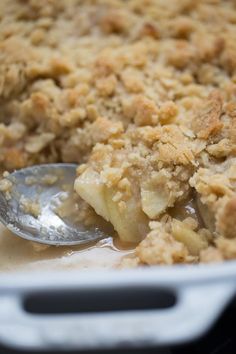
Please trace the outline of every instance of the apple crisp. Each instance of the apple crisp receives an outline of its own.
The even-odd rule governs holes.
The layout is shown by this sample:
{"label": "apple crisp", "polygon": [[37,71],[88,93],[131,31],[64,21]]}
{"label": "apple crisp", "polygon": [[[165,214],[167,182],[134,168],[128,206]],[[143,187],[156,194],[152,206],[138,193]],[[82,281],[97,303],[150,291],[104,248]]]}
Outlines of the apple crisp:
{"label": "apple crisp", "polygon": [[[77,176],[74,189],[87,205],[81,217],[85,222],[91,213],[91,208],[100,216],[112,224],[122,242],[135,245],[134,254],[123,260],[125,266],[221,261],[236,258],[236,230],[234,226],[236,218],[236,4],[234,0],[70,0],[0,0],[0,158],[1,170],[12,170],[35,164],[58,162],[78,162]],[[1,190],[7,189],[5,181],[0,184]]]}

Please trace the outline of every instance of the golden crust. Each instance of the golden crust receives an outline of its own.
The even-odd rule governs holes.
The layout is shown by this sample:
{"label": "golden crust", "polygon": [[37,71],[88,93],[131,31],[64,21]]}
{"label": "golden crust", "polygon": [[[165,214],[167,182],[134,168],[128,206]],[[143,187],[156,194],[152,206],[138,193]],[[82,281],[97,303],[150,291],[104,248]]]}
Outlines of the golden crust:
{"label": "golden crust", "polygon": [[137,246],[136,250],[136,254],[138,258],[142,264],[154,265],[161,264],[166,264],[170,265],[176,263],[186,263],[194,261],[194,257],[190,255],[186,247],[183,243],[176,241],[171,234],[167,232],[163,226],[157,223],[156,225],[153,225],[153,229],[143,241]]}
{"label": "golden crust", "polygon": [[217,92],[212,92],[210,95],[208,100],[203,105],[198,113],[197,113],[192,122],[192,127],[193,131],[197,134],[198,138],[207,139],[215,135],[220,131],[222,127],[222,123],[220,119],[222,112],[222,100],[221,95]]}
{"label": "golden crust", "polygon": [[219,209],[216,216],[216,228],[219,233],[223,236],[227,238],[232,238],[236,237],[235,223],[236,213],[236,194],[235,196],[226,201]]}
{"label": "golden crust", "polygon": [[221,262],[222,262],[224,258],[223,257],[222,252],[221,254],[220,250],[215,247],[211,246],[210,246],[206,249],[201,251],[200,257],[200,261],[204,263]]}
{"label": "golden crust", "polygon": [[222,258],[227,260],[234,259],[235,259],[236,255],[236,240],[234,239],[228,239],[221,237],[216,241],[217,250],[220,252]]}

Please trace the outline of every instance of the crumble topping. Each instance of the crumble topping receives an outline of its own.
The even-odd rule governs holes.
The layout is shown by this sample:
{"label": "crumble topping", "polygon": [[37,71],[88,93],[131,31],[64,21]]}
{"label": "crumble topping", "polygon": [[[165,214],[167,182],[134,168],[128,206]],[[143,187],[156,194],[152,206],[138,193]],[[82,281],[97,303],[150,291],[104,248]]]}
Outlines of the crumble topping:
{"label": "crumble topping", "polygon": [[221,96],[218,91],[213,91],[209,96],[208,100],[202,106],[200,111],[198,111],[192,122],[192,129],[198,138],[208,139],[217,134],[221,130],[222,126],[220,119],[222,112],[222,100]]}
{"label": "crumble topping", "polygon": [[194,261],[194,257],[191,257],[186,246],[181,242],[177,241],[173,236],[166,226],[157,222],[152,222],[151,226],[151,230],[147,237],[137,246],[136,251],[137,256],[142,263],[150,265],[161,264],[168,264],[181,263],[186,262],[186,263]]}
{"label": "crumble topping", "polygon": [[27,214],[29,214],[36,218],[40,215],[41,211],[41,209],[39,201],[30,199],[23,196],[21,196],[19,201],[19,205],[22,210]]}
{"label": "crumble topping", "polygon": [[[85,202],[79,217],[84,220],[90,219],[91,207],[101,216],[112,224],[122,240],[135,243],[140,242],[130,263],[134,265],[143,264],[169,264],[187,262],[207,262],[235,258],[236,176],[235,144],[236,135],[236,6],[233,0],[168,1],[154,0],[67,0],[43,0],[39,3],[34,0],[2,0],[0,4],[0,162],[2,170],[12,170],[35,164],[59,162],[74,162],[79,164],[75,190]],[[181,203],[187,205],[193,197],[196,201],[195,213],[202,215],[193,219],[181,218]],[[4,179],[0,184],[1,191],[6,192],[11,187]]]}

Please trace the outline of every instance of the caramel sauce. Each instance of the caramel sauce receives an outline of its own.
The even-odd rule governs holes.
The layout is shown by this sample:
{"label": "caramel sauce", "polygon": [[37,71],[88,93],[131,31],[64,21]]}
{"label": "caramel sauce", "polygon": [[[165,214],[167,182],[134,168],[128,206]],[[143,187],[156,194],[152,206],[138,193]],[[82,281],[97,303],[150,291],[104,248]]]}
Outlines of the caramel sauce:
{"label": "caramel sauce", "polygon": [[90,269],[113,268],[118,266],[122,257],[130,252],[128,251],[120,250],[114,245],[112,236],[103,239],[98,242],[85,246],[58,247],[52,246],[46,246],[28,241],[14,235],[8,230],[4,226],[0,225],[0,272],[7,271],[30,271],[53,270],[64,270],[81,269],[79,270]]}

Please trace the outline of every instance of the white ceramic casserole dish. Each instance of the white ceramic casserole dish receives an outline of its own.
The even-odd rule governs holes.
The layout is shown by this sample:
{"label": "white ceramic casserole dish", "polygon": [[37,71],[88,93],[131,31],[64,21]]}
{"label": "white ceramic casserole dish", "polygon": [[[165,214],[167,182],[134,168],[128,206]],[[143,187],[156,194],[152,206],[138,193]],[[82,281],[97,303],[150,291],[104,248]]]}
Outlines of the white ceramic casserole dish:
{"label": "white ceramic casserole dish", "polygon": [[[235,294],[236,288],[236,262],[228,262],[223,264],[207,265],[141,268],[133,270],[118,270],[45,272],[8,274],[3,272],[0,276],[0,342],[5,345],[17,348],[44,350],[56,349],[60,350],[83,349],[100,349],[104,348],[161,346],[179,344],[191,341],[204,334],[214,323]],[[67,310],[62,314],[61,306]]]}

